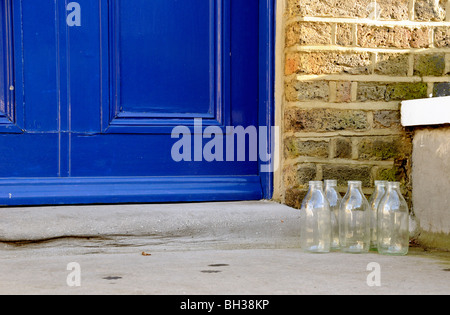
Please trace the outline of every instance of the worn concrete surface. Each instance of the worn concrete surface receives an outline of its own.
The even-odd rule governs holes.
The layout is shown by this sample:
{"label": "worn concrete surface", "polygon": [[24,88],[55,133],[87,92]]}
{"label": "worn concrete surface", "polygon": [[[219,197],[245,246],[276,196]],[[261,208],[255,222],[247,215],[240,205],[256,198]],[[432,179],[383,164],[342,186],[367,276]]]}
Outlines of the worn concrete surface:
{"label": "worn concrete surface", "polygon": [[296,244],[299,233],[298,227],[299,217],[299,211],[277,203],[267,201],[244,202],[191,203],[181,204],[150,204],[74,206],[44,207],[0,208],[0,241],[37,241],[67,237],[97,237],[120,236],[144,237],[158,240],[162,238],[181,237],[191,237],[199,240],[210,239],[216,242],[221,241],[226,242],[251,243],[255,242],[267,245],[277,245],[281,242],[285,246]]}
{"label": "worn concrete surface", "polygon": [[[259,202],[173,205],[144,205],[29,208],[5,209],[0,210],[0,231],[3,241],[0,245],[0,294],[140,294],[241,295],[357,294],[450,294],[450,254],[443,252],[427,252],[414,247],[406,257],[388,257],[374,253],[355,255],[336,252],[318,255],[303,253],[298,247],[298,211],[275,203]],[[80,286],[69,286],[74,270],[66,268],[74,261],[80,268]],[[367,280],[374,280],[371,262],[380,267],[380,286],[369,286]],[[21,242],[13,242],[15,236]],[[25,242],[28,237],[34,242]]]}
{"label": "worn concrete surface", "polygon": [[418,226],[418,240],[426,246],[437,247],[450,250],[450,206],[449,208],[450,197],[449,193],[450,189],[450,127],[441,127],[439,128],[424,128],[415,131],[413,144],[412,167],[413,197],[413,203],[415,216]]}

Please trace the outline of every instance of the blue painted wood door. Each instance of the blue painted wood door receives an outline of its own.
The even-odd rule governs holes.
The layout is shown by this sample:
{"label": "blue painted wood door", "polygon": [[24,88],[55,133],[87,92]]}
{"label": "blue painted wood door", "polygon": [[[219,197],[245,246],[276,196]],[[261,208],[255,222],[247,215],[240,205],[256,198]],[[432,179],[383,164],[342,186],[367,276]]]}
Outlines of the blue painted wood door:
{"label": "blue painted wood door", "polygon": [[[0,205],[143,202],[165,202],[261,199],[264,195],[259,163],[251,158],[209,161],[195,155],[209,139],[206,130],[226,130],[226,126],[260,126],[260,44],[259,39],[260,3],[256,0],[87,0],[71,1],[1,0],[0,85]],[[178,162],[173,156],[173,146],[179,139],[171,134],[178,125],[191,132],[191,157]],[[249,140],[247,157],[251,149]]]}

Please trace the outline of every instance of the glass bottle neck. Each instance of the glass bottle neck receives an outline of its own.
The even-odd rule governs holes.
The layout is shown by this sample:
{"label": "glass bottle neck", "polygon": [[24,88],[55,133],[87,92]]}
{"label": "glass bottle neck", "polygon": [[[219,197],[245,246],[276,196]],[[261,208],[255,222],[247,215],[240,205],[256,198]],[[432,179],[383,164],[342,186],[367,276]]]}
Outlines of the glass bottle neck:
{"label": "glass bottle neck", "polygon": [[379,182],[377,183],[376,181],[375,186],[375,192],[382,193],[386,191],[387,181],[386,183],[384,182]]}
{"label": "glass bottle neck", "polygon": [[323,189],[323,182],[321,181],[311,181],[310,183],[309,181],[309,186],[311,189],[314,188]]}
{"label": "glass bottle neck", "polygon": [[324,181],[325,187],[337,187],[337,180],[326,180]]}
{"label": "glass bottle neck", "polygon": [[375,186],[376,188],[381,187],[383,188],[387,186],[388,184],[388,182],[386,181],[375,181]]}
{"label": "glass bottle neck", "polygon": [[398,182],[389,182],[386,187],[387,190],[396,190],[400,189],[400,183]]}
{"label": "glass bottle neck", "polygon": [[352,189],[361,189],[362,185],[363,184],[359,181],[349,181],[348,184],[349,188]]}

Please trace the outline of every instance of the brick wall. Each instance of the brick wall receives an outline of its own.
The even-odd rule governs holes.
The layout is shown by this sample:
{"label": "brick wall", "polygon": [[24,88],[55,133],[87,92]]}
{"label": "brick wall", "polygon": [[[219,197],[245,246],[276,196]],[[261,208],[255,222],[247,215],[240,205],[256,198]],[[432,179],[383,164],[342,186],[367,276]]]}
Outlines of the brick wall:
{"label": "brick wall", "polygon": [[309,180],[337,179],[341,190],[345,193],[348,180],[362,180],[366,194],[371,194],[374,180],[380,179],[401,181],[407,199],[411,201],[410,160],[412,147],[410,131],[400,125],[400,105],[402,100],[435,96],[450,95],[450,0],[325,0],[285,0],[286,6],[284,17],[284,90],[281,119],[283,140],[281,188],[283,201],[291,206],[299,207],[307,189]]}

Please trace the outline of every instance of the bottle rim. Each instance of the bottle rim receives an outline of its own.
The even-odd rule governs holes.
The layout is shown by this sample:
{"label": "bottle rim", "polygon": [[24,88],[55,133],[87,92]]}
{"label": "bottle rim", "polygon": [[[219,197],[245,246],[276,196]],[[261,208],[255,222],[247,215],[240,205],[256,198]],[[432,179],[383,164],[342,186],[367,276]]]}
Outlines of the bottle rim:
{"label": "bottle rim", "polygon": [[337,185],[338,181],[334,179],[326,179],[328,180],[324,180],[324,183],[328,185],[338,186]]}

